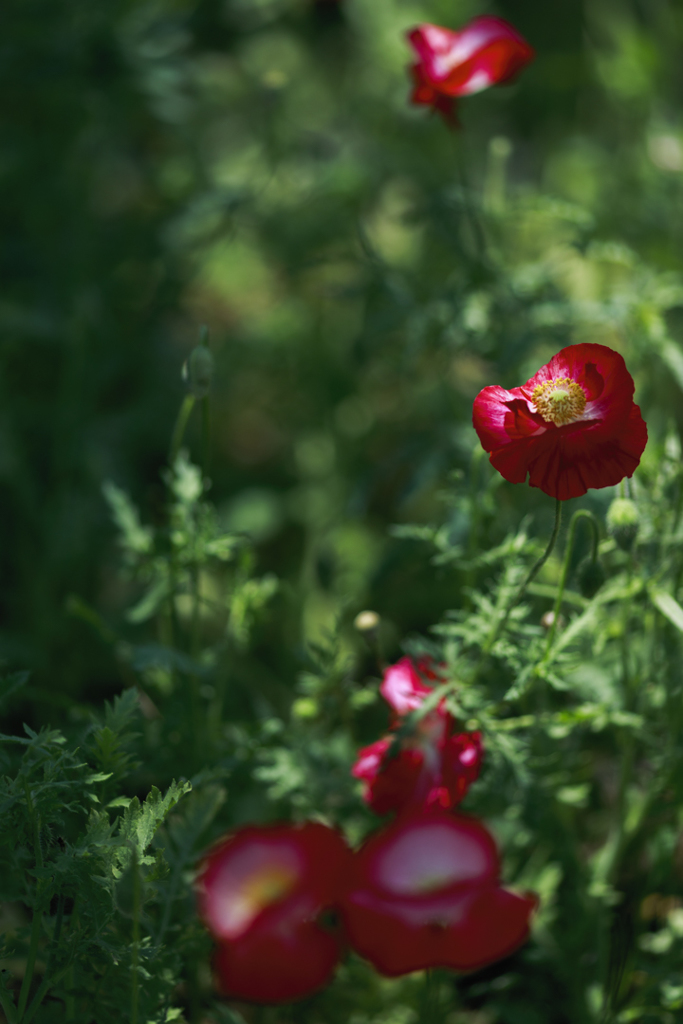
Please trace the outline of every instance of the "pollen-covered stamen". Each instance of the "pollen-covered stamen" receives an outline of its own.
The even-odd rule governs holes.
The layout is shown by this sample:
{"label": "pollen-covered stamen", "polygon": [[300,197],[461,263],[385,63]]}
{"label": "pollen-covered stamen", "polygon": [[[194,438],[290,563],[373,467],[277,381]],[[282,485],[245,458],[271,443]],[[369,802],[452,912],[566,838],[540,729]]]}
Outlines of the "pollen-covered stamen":
{"label": "pollen-covered stamen", "polygon": [[570,378],[566,377],[550,380],[536,386],[532,394],[532,398],[537,410],[546,421],[551,422],[558,426],[566,425],[580,418],[586,406],[586,395],[580,384]]}

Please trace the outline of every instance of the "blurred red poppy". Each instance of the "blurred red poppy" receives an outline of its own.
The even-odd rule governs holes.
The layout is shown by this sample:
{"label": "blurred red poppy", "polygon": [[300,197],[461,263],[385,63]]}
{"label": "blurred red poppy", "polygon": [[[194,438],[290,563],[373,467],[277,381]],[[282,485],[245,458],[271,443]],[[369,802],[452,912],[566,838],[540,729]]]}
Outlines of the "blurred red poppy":
{"label": "blurred red poppy", "polygon": [[[351,774],[365,782],[363,797],[375,813],[382,815],[401,810],[409,806],[450,808],[461,802],[471,784],[479,775],[483,754],[480,732],[455,733],[456,723],[442,701],[422,718],[413,734],[401,740],[391,734],[360,750]],[[379,691],[394,710],[393,729],[399,727],[404,716],[417,709],[432,691],[422,680],[413,661],[407,657],[387,668]],[[439,679],[432,663],[423,660],[417,663],[434,681]]]}
{"label": "blurred red poppy", "polygon": [[320,914],[334,906],[352,854],[339,833],[321,824],[309,822],[302,825],[247,826],[221,840],[206,856],[201,867],[197,885],[200,917],[219,944],[214,963],[219,986],[225,995],[260,1003],[281,1003],[301,998],[323,987],[330,980],[343,949],[340,934],[320,923]]}
{"label": "blurred red poppy", "polygon": [[414,104],[430,106],[442,113],[448,122],[457,123],[455,114],[456,98],[478,92],[511,79],[536,56],[533,49],[512,25],[502,19],[491,16],[482,16],[474,19],[458,32],[431,24],[421,24],[408,33],[409,40],[417,54],[418,61],[411,69],[415,85],[410,99]]}
{"label": "blurred red poppy", "polygon": [[633,403],[634,383],[621,356],[605,345],[586,343],[565,347],[522,386],[508,390],[496,385],[484,388],[474,401],[473,423],[483,447],[490,454],[490,462],[508,482],[521,483],[529,476],[529,484],[558,499],[565,500],[585,494],[588,488],[600,488],[617,484],[624,477],[630,477],[638,465],[647,441],[647,429],[637,405]]}
{"label": "blurred red poppy", "polygon": [[353,948],[372,963],[379,972],[390,977],[433,967],[445,967],[463,971],[479,968],[511,953],[527,939],[530,914],[537,903],[533,898],[514,894],[499,886],[499,862],[494,840],[483,824],[462,814],[433,811],[401,816],[388,827],[372,835],[353,858],[349,887],[342,905],[342,913]]}

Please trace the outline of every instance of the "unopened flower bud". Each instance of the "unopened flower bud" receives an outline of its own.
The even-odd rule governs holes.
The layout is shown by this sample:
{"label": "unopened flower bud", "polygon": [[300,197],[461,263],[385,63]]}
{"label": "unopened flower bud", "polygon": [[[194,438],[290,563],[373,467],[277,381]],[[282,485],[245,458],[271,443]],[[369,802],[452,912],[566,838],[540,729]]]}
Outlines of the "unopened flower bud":
{"label": "unopened flower bud", "polygon": [[370,610],[366,610],[359,613],[354,620],[354,625],[357,630],[362,633],[368,633],[377,629],[380,620],[378,614],[374,611]]}
{"label": "unopened flower bud", "polygon": [[[552,627],[555,620],[555,615],[553,610],[548,610],[541,618],[541,624],[544,629],[548,630]],[[561,614],[558,618],[557,624],[560,629],[564,628],[565,622],[564,618]]]}
{"label": "unopened flower bud", "polygon": [[606,578],[604,569],[600,561],[587,557],[579,565],[577,571],[577,578],[580,592],[585,597],[589,599],[593,597],[604,583]]}
{"label": "unopened flower bud", "polygon": [[194,397],[198,399],[203,399],[209,394],[214,365],[213,357],[209,349],[204,345],[199,345],[192,350],[183,368],[183,378],[187,383]]}
{"label": "unopened flower bud", "polygon": [[637,506],[631,499],[617,498],[611,504],[607,513],[607,524],[609,532],[621,549],[629,552],[637,536],[639,525],[639,518]]}

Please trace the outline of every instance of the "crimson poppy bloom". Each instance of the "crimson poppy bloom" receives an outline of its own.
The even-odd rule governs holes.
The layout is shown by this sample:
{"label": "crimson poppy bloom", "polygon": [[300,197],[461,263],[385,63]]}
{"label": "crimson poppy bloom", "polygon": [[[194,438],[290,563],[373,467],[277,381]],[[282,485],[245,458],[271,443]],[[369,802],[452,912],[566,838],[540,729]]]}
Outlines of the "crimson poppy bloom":
{"label": "crimson poppy bloom", "polygon": [[[389,735],[360,750],[351,773],[364,782],[363,798],[375,813],[382,815],[401,810],[407,806],[451,808],[461,802],[471,784],[479,775],[483,753],[480,733],[455,733],[456,722],[441,702],[421,719],[414,734],[400,741]],[[432,691],[422,680],[413,661],[407,657],[386,669],[380,691],[394,711],[393,729],[397,728],[404,716],[417,709]],[[417,664],[433,680],[439,679],[431,663],[423,660]]]}
{"label": "crimson poppy bloom", "polygon": [[430,106],[443,114],[447,121],[456,124],[455,109],[457,97],[472,94],[509,80],[534,58],[535,52],[514,27],[504,20],[493,16],[482,16],[474,19],[458,32],[431,24],[421,24],[408,33],[408,38],[418,57],[418,61],[411,69],[415,85],[410,99],[414,104]]}
{"label": "crimson poppy bloom", "polygon": [[386,828],[372,835],[353,858],[348,888],[341,909],[352,946],[381,973],[390,977],[434,967],[445,967],[463,971],[479,968],[511,953],[527,939],[530,913],[537,903],[533,898],[515,894],[499,886],[499,861],[494,839],[482,823],[463,814],[436,810],[402,815]]}
{"label": "crimson poppy bloom", "polygon": [[245,827],[219,841],[206,856],[200,870],[197,886],[200,917],[219,944],[214,963],[219,985],[225,995],[260,1003],[279,1003],[301,998],[321,988],[330,980],[343,949],[339,934],[319,922],[322,911],[334,907],[351,855],[341,834],[321,824],[309,822],[300,826],[278,825]]}
{"label": "crimson poppy bloom", "polygon": [[564,348],[523,385],[508,391],[497,385],[484,388],[474,401],[473,423],[483,447],[489,454],[491,463],[510,483],[522,483],[529,475],[529,483],[555,499],[565,500],[583,495],[589,489],[614,485],[635,471],[647,441],[647,430],[638,406],[633,403],[634,383],[620,354],[601,344],[583,343]]}

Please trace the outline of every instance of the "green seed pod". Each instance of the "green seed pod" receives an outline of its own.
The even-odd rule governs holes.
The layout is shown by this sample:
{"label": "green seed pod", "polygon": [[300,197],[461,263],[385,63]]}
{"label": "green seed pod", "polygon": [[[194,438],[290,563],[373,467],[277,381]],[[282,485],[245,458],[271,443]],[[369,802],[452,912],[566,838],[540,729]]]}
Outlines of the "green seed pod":
{"label": "green seed pod", "polygon": [[183,368],[183,378],[188,384],[190,390],[196,399],[203,399],[209,394],[214,365],[213,357],[209,349],[204,345],[199,345],[192,350]]}
{"label": "green seed pod", "polygon": [[639,518],[637,506],[632,500],[623,498],[616,498],[609,507],[607,514],[607,521],[608,531],[622,550],[630,551],[637,537],[639,526]]}
{"label": "green seed pod", "polygon": [[577,571],[577,579],[580,591],[583,596],[590,599],[596,594],[605,581],[606,575],[603,566],[599,560],[593,561],[589,556],[580,562]]}

